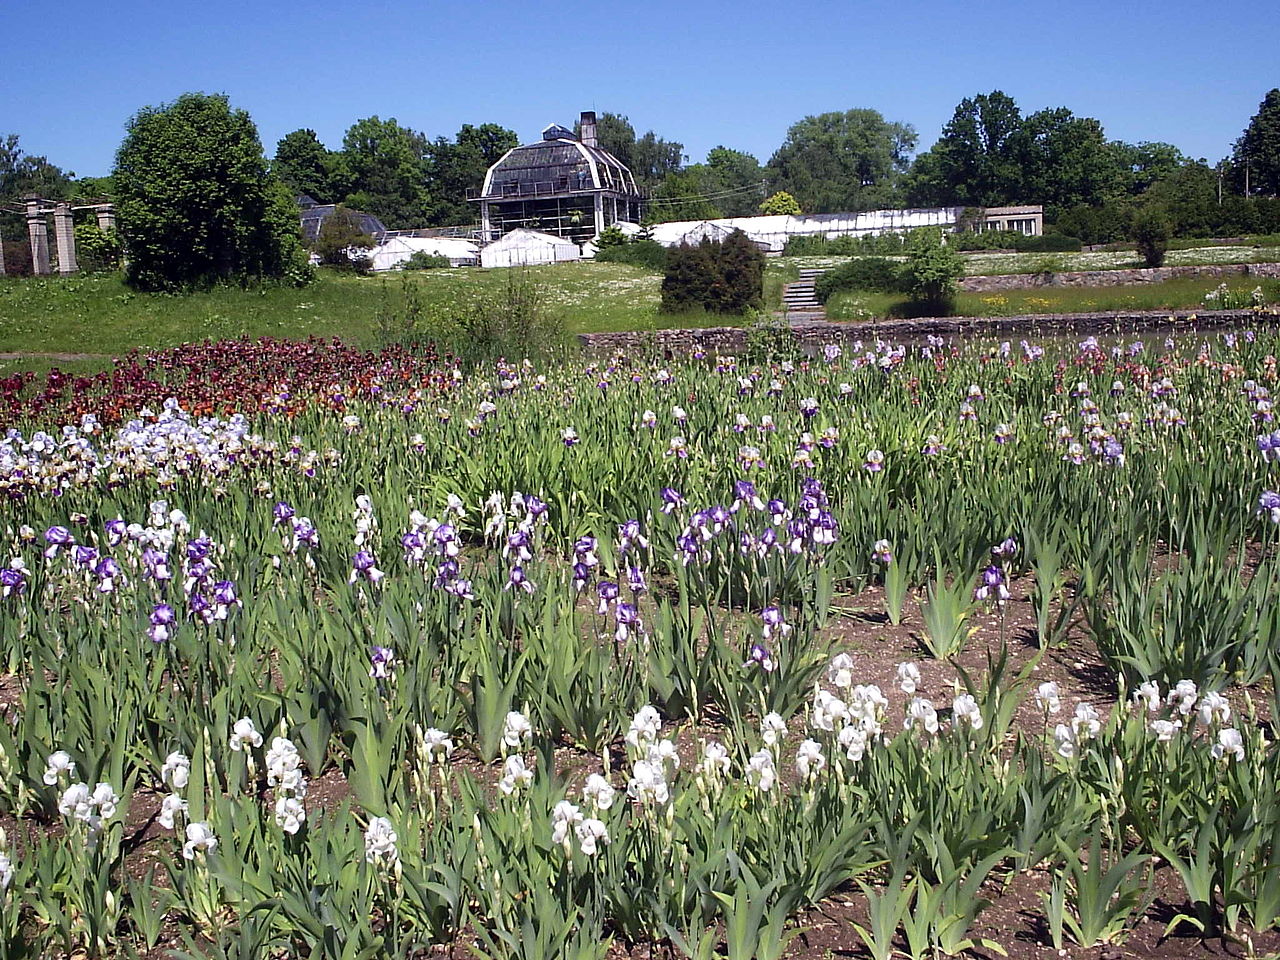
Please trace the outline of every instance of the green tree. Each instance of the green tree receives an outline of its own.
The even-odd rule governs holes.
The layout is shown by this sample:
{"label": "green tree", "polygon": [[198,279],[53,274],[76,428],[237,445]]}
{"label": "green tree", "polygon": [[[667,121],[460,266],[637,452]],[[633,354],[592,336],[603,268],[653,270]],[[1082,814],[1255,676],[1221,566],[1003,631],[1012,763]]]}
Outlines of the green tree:
{"label": "green tree", "polygon": [[722,279],[719,289],[719,303],[712,309],[725,314],[741,315],[752,309],[759,309],[763,303],[763,279],[765,267],[764,253],[742,230],[734,230],[720,245],[719,269]]}
{"label": "green tree", "polygon": [[477,190],[482,184],[487,170],[519,142],[515,132],[495,124],[488,123],[477,126],[464,124],[454,139],[439,137],[428,145],[426,169],[428,189],[431,196],[429,220],[433,225],[461,225],[473,223],[477,218],[478,208],[466,200],[468,190]]}
{"label": "green tree", "polygon": [[1115,194],[1122,178],[1116,155],[1108,146],[1101,124],[1096,119],[1077,117],[1066,107],[1038,111],[1028,116],[1015,137],[1011,138],[1010,147],[1021,166],[1021,202],[1042,204],[1059,209],[1081,204],[1099,204]]}
{"label": "green tree", "polygon": [[305,194],[322,204],[330,203],[344,196],[352,187],[352,177],[341,154],[329,150],[322,144],[313,130],[299,129],[288,134],[278,142],[272,166],[273,173],[297,195]]}
{"label": "green tree", "polygon": [[122,246],[118,232],[114,230],[104,230],[95,223],[86,222],[74,225],[74,238],[79,269],[84,272],[114,271],[121,266]]}
{"label": "green tree", "polygon": [[369,270],[370,261],[359,252],[374,247],[374,238],[362,230],[359,217],[348,207],[339,203],[333,213],[324,220],[312,248],[322,264],[342,269],[352,269],[363,273]]}
{"label": "green tree", "polygon": [[1173,175],[1190,161],[1175,145],[1161,142],[1142,142],[1131,144],[1121,141],[1110,141],[1107,146],[1115,158],[1115,165],[1120,178],[1113,193],[1139,196],[1155,184]]}
{"label": "green tree", "polygon": [[427,141],[422,134],[399,125],[393,117],[384,121],[375,116],[356,121],[344,135],[343,154],[353,178],[353,187],[344,200],[349,206],[376,215],[391,229],[408,229],[424,226],[430,218],[430,200],[426,185],[427,174],[426,163]]}
{"label": "green tree", "polygon": [[[683,165],[683,144],[659,138],[651,129],[639,138],[627,116],[605,112],[597,117],[597,139],[600,147],[610,153],[631,171],[638,185],[645,189],[656,189],[663,183],[669,174],[679,172]],[[575,123],[575,134],[580,135],[580,123]]]}
{"label": "green tree", "polygon": [[909,125],[887,121],[879,112],[868,109],[855,109],[844,112],[833,112],[804,118],[789,129],[786,140],[769,162],[769,179],[776,188],[792,194],[803,209],[813,213],[850,212],[896,206],[900,198],[899,185],[916,142],[916,133]]}
{"label": "green tree", "polygon": [[1242,135],[1236,142],[1233,154],[1233,165],[1237,190],[1243,194],[1247,174],[1249,195],[1280,196],[1280,87],[1268,92]]}
{"label": "green tree", "polygon": [[917,308],[943,315],[951,311],[957,289],[956,281],[965,273],[963,261],[953,248],[945,244],[942,232],[939,228],[931,227],[914,230],[909,237],[906,247],[907,260],[903,268],[903,284]]}
{"label": "green tree", "polygon": [[1158,267],[1162,265],[1173,231],[1172,224],[1166,212],[1157,205],[1148,205],[1139,210],[1134,217],[1130,229],[1130,237],[1134,242],[1147,267]]}
{"label": "green tree", "polygon": [[766,198],[759,206],[759,213],[763,215],[791,215],[798,216],[802,214],[801,206],[792,195],[784,191],[779,191]]}
{"label": "green tree", "polygon": [[270,174],[255,125],[245,110],[232,110],[226,96],[189,93],[166,105],[142,108],[128,123],[126,137],[118,152],[113,175],[119,231],[127,253],[126,279],[136,287],[153,290],[174,290],[227,282],[243,283],[280,278],[302,281],[309,276],[296,204],[288,189]]}
{"label": "green tree", "polygon": [[705,164],[686,168],[692,170],[697,169],[709,196],[725,217],[739,217],[756,215],[758,203],[763,194],[764,171],[757,158],[750,154],[722,146],[716,146],[708,152]]}
{"label": "green tree", "polygon": [[703,169],[688,169],[669,172],[659,185],[654,189],[652,199],[646,208],[648,216],[653,223],[676,221],[717,219],[724,215],[717,204],[707,199],[708,192],[703,176]]}
{"label": "green tree", "polygon": [[[66,199],[74,192],[73,174],[65,172],[42,156],[27,155],[21,148],[18,135],[10,134],[0,137],[0,201],[18,202],[25,195],[33,193],[51,199]],[[24,250],[27,231],[24,215],[6,211],[0,207],[0,237],[7,238],[5,248],[6,271],[16,274],[29,272],[30,264],[29,246]]]}
{"label": "green tree", "polygon": [[1021,112],[1015,101],[1000,90],[962,100],[934,146],[915,160],[908,183],[908,193],[913,202],[925,204],[995,206],[1016,202],[1023,192],[1021,168],[1010,147],[1024,124]]}

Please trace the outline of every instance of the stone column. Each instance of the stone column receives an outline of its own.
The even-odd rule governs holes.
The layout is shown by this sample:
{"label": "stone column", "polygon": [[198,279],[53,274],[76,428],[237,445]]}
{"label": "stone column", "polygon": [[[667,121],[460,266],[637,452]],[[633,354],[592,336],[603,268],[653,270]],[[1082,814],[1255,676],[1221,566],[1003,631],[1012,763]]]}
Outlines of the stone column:
{"label": "stone column", "polygon": [[104,231],[113,231],[116,227],[116,220],[113,206],[109,205],[101,205],[94,208],[98,227]]}
{"label": "stone column", "polygon": [[56,246],[58,259],[58,273],[65,276],[78,270],[75,247],[73,214],[69,203],[61,202],[55,205],[54,217]]}
{"label": "stone column", "polygon": [[491,223],[489,201],[481,201],[481,238],[483,245],[488,243],[495,239],[491,235]]}
{"label": "stone column", "polygon": [[594,217],[595,235],[598,236],[605,229],[603,195],[597,192],[594,196]]}
{"label": "stone column", "polygon": [[51,273],[50,265],[47,226],[43,215],[40,211],[40,204],[38,200],[27,200],[26,205],[26,214],[31,250],[33,275],[47,275]]}
{"label": "stone column", "polygon": [[5,261],[4,257],[3,236],[4,235],[0,234],[0,276],[6,275]]}

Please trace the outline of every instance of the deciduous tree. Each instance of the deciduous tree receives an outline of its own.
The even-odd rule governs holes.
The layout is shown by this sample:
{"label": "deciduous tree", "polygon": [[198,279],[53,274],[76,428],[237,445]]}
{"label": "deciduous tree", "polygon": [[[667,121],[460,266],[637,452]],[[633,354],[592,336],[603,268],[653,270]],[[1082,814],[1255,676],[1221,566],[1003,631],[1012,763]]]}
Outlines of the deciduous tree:
{"label": "deciduous tree", "polygon": [[129,122],[126,137],[118,152],[113,176],[118,223],[127,258],[126,280],[141,289],[168,290],[205,286],[219,282],[239,282],[284,278],[300,281],[309,276],[295,199],[288,189],[270,174],[255,125],[245,110],[233,110],[225,96],[187,93],[169,105],[142,108]]}
{"label": "deciduous tree", "polygon": [[876,110],[856,109],[807,117],[790,127],[786,140],[769,162],[769,177],[775,188],[789,192],[806,212],[819,213],[865,210],[895,206],[899,199],[899,184],[917,140],[911,125],[889,122]]}
{"label": "deciduous tree", "polygon": [[394,118],[384,120],[374,116],[357,121],[344,135],[343,154],[353,176],[353,186],[345,201],[349,206],[378,216],[390,229],[406,229],[424,226],[429,219],[426,161],[427,140],[421,133],[399,125]]}

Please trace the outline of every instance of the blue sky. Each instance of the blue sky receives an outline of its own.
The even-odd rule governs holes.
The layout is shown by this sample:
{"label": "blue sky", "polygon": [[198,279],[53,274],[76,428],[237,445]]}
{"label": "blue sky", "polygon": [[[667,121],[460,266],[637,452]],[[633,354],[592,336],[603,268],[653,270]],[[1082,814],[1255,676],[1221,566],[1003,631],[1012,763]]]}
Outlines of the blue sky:
{"label": "blue sky", "polygon": [[141,106],[168,101],[185,91],[223,92],[255,118],[269,155],[281,135],[309,126],[332,148],[355,119],[376,114],[434,135],[452,135],[462,123],[497,122],[532,140],[547,122],[571,123],[582,109],[622,112],[638,127],[683,143],[692,162],[718,143],[749,151],[765,162],[797,118],[820,112],[866,106],[917,128],[921,151],[933,143],[961,98],[998,88],[1013,96],[1025,112],[1056,105],[1099,119],[1113,139],[1167,141],[1211,162],[1225,155],[1268,89],[1280,85],[1280,12],[1271,3],[1113,0],[1041,3],[928,0],[797,2],[654,0],[644,3],[481,0],[369,0],[359,3],[324,0],[167,0],[60,0],[0,0],[0,133],[19,133],[23,147],[83,176],[108,173],[127,118]]}

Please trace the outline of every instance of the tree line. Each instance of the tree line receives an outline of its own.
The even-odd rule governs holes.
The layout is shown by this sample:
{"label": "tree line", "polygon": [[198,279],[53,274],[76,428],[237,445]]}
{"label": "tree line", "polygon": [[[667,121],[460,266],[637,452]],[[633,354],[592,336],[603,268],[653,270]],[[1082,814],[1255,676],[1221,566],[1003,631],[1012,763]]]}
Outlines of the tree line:
{"label": "tree line", "polygon": [[[935,145],[918,156],[916,130],[866,107],[807,116],[795,123],[766,164],[747,152],[719,144],[700,163],[690,163],[681,143],[648,131],[640,135],[625,115],[605,111],[598,119],[597,135],[603,146],[627,165],[651,199],[648,217],[653,222],[779,212],[829,213],[909,206],[988,206],[1040,202],[1057,231],[1090,243],[1130,237],[1134,223],[1157,215],[1179,236],[1217,236],[1280,231],[1280,88],[1267,93],[1228,155],[1215,163],[1187,157],[1172,143],[1108,140],[1100,121],[1059,107],[1024,113],[1013,98],[999,90],[962,99]],[[132,120],[112,178],[78,178],[46,159],[23,153],[16,135],[0,137],[0,201],[36,192],[45,197],[108,196],[127,208],[139,191],[158,190],[168,164],[175,199],[187,200],[182,181],[194,157],[217,158],[218,172],[202,202],[238,255],[210,251],[209,276],[270,273],[285,261],[296,266],[296,250],[265,257],[245,253],[252,229],[233,225],[221,209],[266,217],[273,237],[296,215],[291,198],[299,194],[375,214],[391,229],[474,223],[477,214],[466,193],[480,185],[489,166],[520,141],[515,132],[494,123],[466,124],[453,136],[431,138],[390,118],[368,117],[351,124],[339,149],[329,149],[310,128],[283,136],[268,160],[247,112],[232,109],[224,97],[188,94],[161,108],[144,108]],[[20,258],[26,231],[20,216],[0,215],[7,254]],[[130,169],[146,151],[166,160],[145,176]],[[153,215],[154,234],[183,232]]]}

